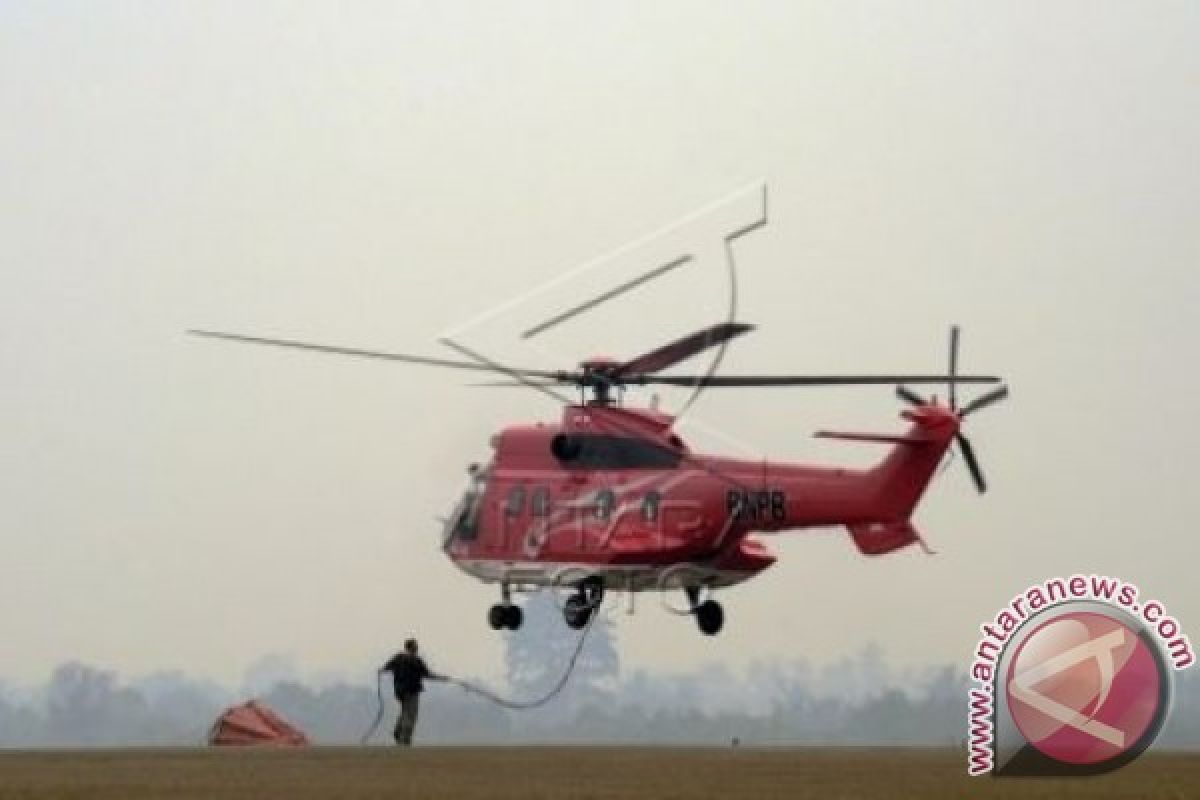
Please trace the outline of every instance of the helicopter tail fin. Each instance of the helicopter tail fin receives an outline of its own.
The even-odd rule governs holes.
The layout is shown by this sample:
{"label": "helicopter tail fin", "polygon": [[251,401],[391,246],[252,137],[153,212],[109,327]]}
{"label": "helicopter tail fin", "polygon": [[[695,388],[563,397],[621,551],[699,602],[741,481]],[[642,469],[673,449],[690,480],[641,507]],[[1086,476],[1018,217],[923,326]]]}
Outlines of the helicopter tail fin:
{"label": "helicopter tail fin", "polygon": [[949,447],[958,432],[959,418],[954,411],[931,404],[901,414],[914,424],[903,434],[854,433],[823,431],[815,435],[825,438],[892,445],[891,449],[876,466],[863,473],[862,490],[868,499],[854,521],[845,525],[859,551],[865,555],[879,555],[897,550],[912,544],[919,544],[926,549],[920,534],[912,524],[911,517]]}
{"label": "helicopter tail fin", "polygon": [[873,521],[905,526],[934,475],[958,429],[958,420],[953,413],[937,407],[926,407],[916,412],[904,412],[914,425],[904,436],[898,437],[890,452],[868,473],[873,484],[875,497]]}

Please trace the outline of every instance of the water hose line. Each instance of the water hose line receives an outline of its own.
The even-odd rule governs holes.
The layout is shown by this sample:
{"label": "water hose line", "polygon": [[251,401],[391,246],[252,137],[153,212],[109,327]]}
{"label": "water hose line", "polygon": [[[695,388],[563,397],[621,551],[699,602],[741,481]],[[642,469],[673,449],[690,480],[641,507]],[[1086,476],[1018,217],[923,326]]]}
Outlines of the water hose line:
{"label": "water hose line", "polygon": [[377,709],[373,720],[370,726],[360,739],[359,745],[366,745],[368,741],[376,732],[384,714],[385,708],[385,704],[383,686],[383,671],[378,671],[376,676],[377,700]]}
{"label": "water hose line", "polygon": [[[576,666],[589,632],[600,613],[598,597],[592,604],[592,610],[565,668],[564,672],[552,688],[542,696],[530,700],[518,701],[503,697],[483,686],[449,676],[445,679],[469,693],[477,695],[501,707],[516,711],[536,709],[546,704],[560,693],[565,687]],[[360,745],[365,745],[376,732],[385,712],[385,703],[383,687],[383,673],[378,671],[376,684],[377,688],[377,707],[375,716],[370,726],[360,739]]]}

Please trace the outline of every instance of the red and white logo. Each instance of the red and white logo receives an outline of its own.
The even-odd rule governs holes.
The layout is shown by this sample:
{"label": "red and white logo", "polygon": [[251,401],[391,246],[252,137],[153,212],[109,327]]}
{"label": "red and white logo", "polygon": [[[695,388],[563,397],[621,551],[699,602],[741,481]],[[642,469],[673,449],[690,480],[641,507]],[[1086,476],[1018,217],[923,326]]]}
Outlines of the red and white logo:
{"label": "red and white logo", "polygon": [[1191,642],[1160,600],[1144,598],[1135,584],[1099,574],[1050,578],[1017,594],[983,626],[969,671],[974,684],[967,689],[967,773],[974,776],[1074,776],[1095,775],[1122,767],[1150,747],[1165,723],[1172,697],[1172,673],[1191,667],[1196,661]]}
{"label": "red and white logo", "polygon": [[1095,765],[1118,758],[1137,746],[1163,713],[1165,675],[1152,644],[1112,614],[1079,610],[1058,615],[1035,628],[1020,644],[1002,680],[1012,720],[1026,741],[1046,756],[1064,764]]}

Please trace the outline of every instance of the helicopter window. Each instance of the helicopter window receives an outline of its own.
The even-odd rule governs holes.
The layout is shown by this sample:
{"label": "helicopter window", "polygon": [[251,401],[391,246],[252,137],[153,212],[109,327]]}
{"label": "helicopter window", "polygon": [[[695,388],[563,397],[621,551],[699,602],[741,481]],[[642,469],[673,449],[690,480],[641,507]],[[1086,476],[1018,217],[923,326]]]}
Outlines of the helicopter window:
{"label": "helicopter window", "polygon": [[595,517],[600,520],[605,520],[609,519],[615,506],[615,495],[610,489],[604,489],[597,493],[593,510]]}
{"label": "helicopter window", "polygon": [[452,535],[460,540],[469,541],[476,539],[478,531],[477,522],[479,503],[481,492],[479,488],[473,485],[466,492],[456,508],[452,516],[453,524]]}
{"label": "helicopter window", "polygon": [[453,533],[459,540],[468,541],[474,540],[477,535],[477,530],[475,514],[475,506],[472,504],[464,503],[459,509],[456,517],[454,523]]}
{"label": "helicopter window", "polygon": [[644,497],[641,510],[641,514],[644,521],[649,522],[655,521],[658,517],[661,504],[661,496],[659,492],[651,490]]}
{"label": "helicopter window", "polygon": [[581,434],[571,436],[572,449],[571,458],[562,459],[567,467],[581,469],[675,468],[681,459],[679,453],[646,439],[605,435]]}
{"label": "helicopter window", "polygon": [[450,516],[445,535],[446,545],[453,539],[468,541],[476,539],[478,535],[478,518],[482,497],[486,488],[488,472],[486,468],[481,469],[476,465],[471,465],[468,469],[469,480],[467,488],[459,502]]}
{"label": "helicopter window", "polygon": [[516,516],[520,515],[523,509],[525,500],[525,487],[521,485],[516,485],[511,488],[507,496],[504,510],[506,515],[511,516]]}
{"label": "helicopter window", "polygon": [[531,515],[535,517],[543,517],[548,515],[550,506],[550,499],[549,490],[545,487],[539,487],[534,489],[530,497],[530,505]]}

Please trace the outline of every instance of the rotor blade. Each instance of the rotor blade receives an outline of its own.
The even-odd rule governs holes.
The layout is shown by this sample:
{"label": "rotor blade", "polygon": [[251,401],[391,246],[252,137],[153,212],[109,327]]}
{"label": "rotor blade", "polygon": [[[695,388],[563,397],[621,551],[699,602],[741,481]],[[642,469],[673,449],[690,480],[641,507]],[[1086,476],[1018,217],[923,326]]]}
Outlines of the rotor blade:
{"label": "rotor blade", "polygon": [[958,357],[959,337],[959,327],[953,324],[950,329],[949,356],[948,373],[950,377],[948,381],[948,399],[950,410],[956,410],[956,377]]}
{"label": "rotor blade", "polygon": [[901,385],[896,387],[896,392],[897,396],[915,406],[921,406],[927,403],[925,399],[911,390]]}
{"label": "rotor blade", "polygon": [[968,403],[959,413],[960,418],[989,406],[1001,400],[1005,399],[1008,395],[1009,391],[1007,386],[1001,386]]}
{"label": "rotor blade", "polygon": [[[447,337],[440,337],[440,342],[467,357],[498,372],[507,375],[510,379],[514,380],[563,404],[569,404],[570,400],[552,389],[546,384],[532,381],[527,375],[510,369],[505,366],[490,360],[481,354]],[[558,373],[559,376],[567,373]]]}
{"label": "rotor blade", "polygon": [[467,386],[475,388],[547,387],[555,386],[564,383],[571,383],[578,382],[570,375],[565,375],[562,381],[554,380],[531,380],[527,381],[513,380],[502,380],[467,383]]}
{"label": "rotor blade", "polygon": [[613,374],[619,376],[630,374],[646,374],[656,372],[680,362],[709,348],[723,343],[737,336],[752,330],[755,326],[743,323],[719,323],[684,337],[627,361],[616,368]]}
{"label": "rotor blade", "polygon": [[241,342],[308,350],[332,354],[355,356],[443,367],[515,374],[557,380],[559,376],[558,372],[495,366],[488,364],[444,359],[309,343],[291,340],[260,337],[204,330],[190,330],[186,333],[198,336]]}
{"label": "rotor blade", "polygon": [[[626,375],[621,377],[621,382],[633,385],[648,385],[697,386],[718,388],[731,387],[839,386],[860,385],[885,385],[905,383],[918,384],[944,384],[949,377],[945,375],[784,375],[730,376]],[[996,383],[1000,378],[993,376],[960,376],[956,379],[962,383]]]}
{"label": "rotor blade", "polygon": [[979,464],[969,440],[962,433],[957,433],[955,437],[964,458],[964,461],[971,475],[973,481],[979,493],[986,493],[986,483]]}

